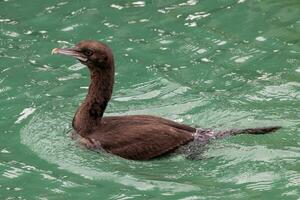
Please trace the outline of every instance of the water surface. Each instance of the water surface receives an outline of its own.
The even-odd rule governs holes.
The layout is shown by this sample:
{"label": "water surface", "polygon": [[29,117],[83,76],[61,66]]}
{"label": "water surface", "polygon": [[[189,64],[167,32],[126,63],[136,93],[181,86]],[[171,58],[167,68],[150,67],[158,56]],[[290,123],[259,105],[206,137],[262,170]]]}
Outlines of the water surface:
{"label": "water surface", "polygon": [[[131,1],[69,1],[5,0],[0,2],[0,181],[0,199],[186,199],[299,199],[300,193],[300,111],[300,60],[299,33],[300,29],[299,10],[300,4],[298,0],[273,1],[245,0]],[[238,136],[214,142],[204,154],[205,160],[190,161],[178,156],[146,162],[129,161],[105,154],[97,154],[78,147],[68,136],[74,112],[86,94],[89,78],[88,71],[73,59],[49,55],[53,47],[69,47],[83,39],[94,39],[103,41],[112,47],[116,61],[116,82],[113,97],[105,115],[141,114],[153,114],[199,127],[211,127],[217,129],[280,125],[285,127],[275,134],[262,136]]]}

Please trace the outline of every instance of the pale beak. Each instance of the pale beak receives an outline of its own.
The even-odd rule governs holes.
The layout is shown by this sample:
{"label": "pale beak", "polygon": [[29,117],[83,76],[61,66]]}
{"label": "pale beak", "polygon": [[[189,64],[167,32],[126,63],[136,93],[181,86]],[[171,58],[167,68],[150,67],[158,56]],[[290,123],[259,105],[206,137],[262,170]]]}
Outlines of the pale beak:
{"label": "pale beak", "polygon": [[74,48],[54,48],[51,53],[54,54],[59,54],[63,55],[70,56],[74,57],[81,61],[86,62],[88,60],[86,56],[79,51]]}

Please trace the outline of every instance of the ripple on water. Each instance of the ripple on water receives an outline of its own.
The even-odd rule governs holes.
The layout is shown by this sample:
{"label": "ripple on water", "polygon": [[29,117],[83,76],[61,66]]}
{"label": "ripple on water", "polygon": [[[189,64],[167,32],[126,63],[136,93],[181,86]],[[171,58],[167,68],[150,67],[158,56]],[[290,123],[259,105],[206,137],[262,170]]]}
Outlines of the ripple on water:
{"label": "ripple on water", "polygon": [[[0,191],[5,193],[5,191],[1,191],[2,189],[6,189],[8,191],[13,191],[14,196],[14,198],[16,194],[15,192],[27,190],[28,185],[23,183],[30,179],[33,183],[37,180],[36,179],[40,180],[40,178],[41,178],[48,181],[47,182],[51,184],[49,186],[48,184],[48,189],[54,191],[58,191],[65,192],[66,189],[69,188],[77,187],[79,185],[71,181],[66,180],[62,178],[61,177],[57,178],[53,176],[51,171],[47,171],[39,169],[31,165],[30,165],[20,162],[12,160],[12,161],[0,163],[0,168],[2,171],[2,173],[0,173],[0,176],[2,176],[2,180],[9,179],[11,180],[6,182],[7,183],[8,183],[5,188],[1,188],[1,184],[0,187]],[[13,179],[14,183],[13,185],[9,184]],[[3,166],[5,168],[2,170]]]}
{"label": "ripple on water", "polygon": [[117,4],[111,4],[110,7],[116,9],[121,10],[125,8],[133,8],[131,7],[137,8],[141,8],[146,6],[146,2],[144,1],[134,1],[134,2],[122,4],[123,5]]}
{"label": "ripple on water", "polygon": [[[105,154],[97,154],[78,147],[68,136],[66,132],[70,129],[68,121],[72,120],[68,116],[64,116],[61,112],[59,117],[52,113],[47,113],[37,112],[21,132],[21,141],[42,158],[52,163],[57,164],[60,168],[79,175],[87,179],[93,180],[112,181],[119,184],[133,187],[139,190],[155,190],[159,188],[160,190],[168,192],[180,192],[193,191],[197,190],[197,187],[190,184],[180,183],[163,180],[148,179],[138,178],[142,175],[130,174],[137,168],[141,168],[140,164],[145,168],[150,169],[155,165],[144,163],[137,163],[133,161],[129,161]],[[18,173],[18,171],[12,171],[9,175],[13,176],[13,175]]]}
{"label": "ripple on water", "polygon": [[[138,162],[125,160],[120,158],[103,153],[98,154],[81,148],[74,143],[68,136],[67,133],[70,129],[71,114],[64,110],[67,108],[58,109],[49,109],[49,105],[44,105],[34,111],[34,116],[24,127],[21,132],[21,142],[27,146],[41,158],[51,163],[56,164],[59,168],[76,174],[86,179],[100,181],[106,183],[112,182],[116,184],[133,188],[140,191],[155,191],[159,190],[162,194],[168,195],[185,192],[190,194],[201,192],[201,193],[212,194],[214,188],[220,186],[224,190],[239,185],[247,189],[260,191],[271,190],[273,184],[281,178],[271,170],[265,171],[257,170],[260,162],[267,163],[276,163],[275,160],[294,159],[300,157],[300,154],[295,151],[269,149],[263,146],[247,147],[240,145],[234,146],[230,145],[226,146],[221,149],[213,148],[206,153],[206,156],[216,158],[199,161],[189,161],[180,156],[156,160],[149,162]],[[12,168],[6,171],[5,176],[14,178],[25,172],[19,169]],[[290,185],[294,187],[298,184],[299,178],[296,173],[291,173],[287,179]],[[55,177],[48,173],[42,173],[44,178],[53,181]],[[238,190],[233,190],[233,195],[241,195]],[[225,191],[219,190],[214,196],[220,195]],[[224,188],[224,182],[228,186]],[[57,189],[64,191],[62,187]],[[168,113],[175,112],[170,110]]]}
{"label": "ripple on water", "polygon": [[77,73],[75,73],[65,76],[57,78],[59,81],[64,81],[76,79],[81,79],[83,76],[81,74]]}
{"label": "ripple on water", "polygon": [[73,71],[78,71],[84,68],[86,68],[86,66],[80,63],[75,63],[77,64],[74,64],[67,68],[70,70]]}
{"label": "ripple on water", "polygon": [[16,32],[11,31],[7,31],[3,33],[4,35],[15,38],[20,36],[20,34]]}
{"label": "ripple on water", "polygon": [[189,88],[163,78],[158,78],[160,79],[157,79],[138,84],[134,85],[131,87],[127,89],[122,89],[118,91],[118,92],[113,98],[114,101],[121,101],[140,100],[150,100],[156,98],[160,98],[165,99],[173,97],[177,95],[182,94],[188,91],[190,89]]}
{"label": "ripple on water", "polygon": [[298,88],[300,87],[300,83],[296,82],[289,82],[284,84],[278,85],[273,85],[265,86],[262,90],[258,91],[256,95],[246,95],[247,98],[252,101],[268,101],[276,99],[278,99],[281,101],[293,101],[296,99],[300,99],[300,95],[297,89]]}

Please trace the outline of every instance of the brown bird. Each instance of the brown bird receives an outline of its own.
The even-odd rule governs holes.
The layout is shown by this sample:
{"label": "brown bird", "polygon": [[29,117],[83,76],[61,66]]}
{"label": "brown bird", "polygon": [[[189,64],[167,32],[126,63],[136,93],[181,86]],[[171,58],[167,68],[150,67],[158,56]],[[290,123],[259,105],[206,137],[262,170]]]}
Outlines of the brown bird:
{"label": "brown bird", "polygon": [[82,144],[91,149],[100,149],[127,159],[138,160],[146,160],[158,157],[173,152],[178,148],[196,141],[199,145],[204,145],[215,139],[231,135],[244,134],[265,134],[276,130],[280,128],[279,126],[260,128],[238,129],[223,131],[214,131],[210,129],[206,129],[196,128],[159,117],[147,115],[139,115],[121,116],[103,117],[104,112],[108,103],[111,98],[113,89],[115,68],[112,50],[106,45],[101,42],[90,40],[86,40],[79,42],[74,48],[56,48],[52,50],[52,54],[60,54],[74,57],[87,66],[90,72],[91,81],[89,86],[88,93],[84,101],[78,109],[73,119],[72,125],[74,129],[75,134],[80,135]]}

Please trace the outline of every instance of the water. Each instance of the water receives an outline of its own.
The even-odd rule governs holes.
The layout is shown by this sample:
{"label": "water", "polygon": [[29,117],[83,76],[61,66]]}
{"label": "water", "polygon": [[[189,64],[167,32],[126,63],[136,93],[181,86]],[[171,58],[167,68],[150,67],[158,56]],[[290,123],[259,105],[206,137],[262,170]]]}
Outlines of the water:
{"label": "water", "polygon": [[[299,0],[274,1],[242,0],[134,1],[37,1],[33,0],[23,1],[5,0],[0,2],[0,177],[0,199],[186,199],[299,199],[300,195],[300,111],[300,59],[299,34],[300,30],[299,11]],[[153,114],[200,127],[209,127],[220,129],[237,127],[241,128],[272,125],[280,125],[285,127],[275,134],[263,136],[238,136],[214,142],[204,154],[205,160],[191,161],[178,156],[146,162],[127,161],[114,156],[94,153],[76,146],[67,135],[74,112],[86,94],[89,76],[87,70],[73,59],[50,55],[51,48],[70,46],[83,39],[95,39],[103,41],[110,45],[114,51],[116,60],[116,81],[113,98],[105,115],[138,114]]]}

